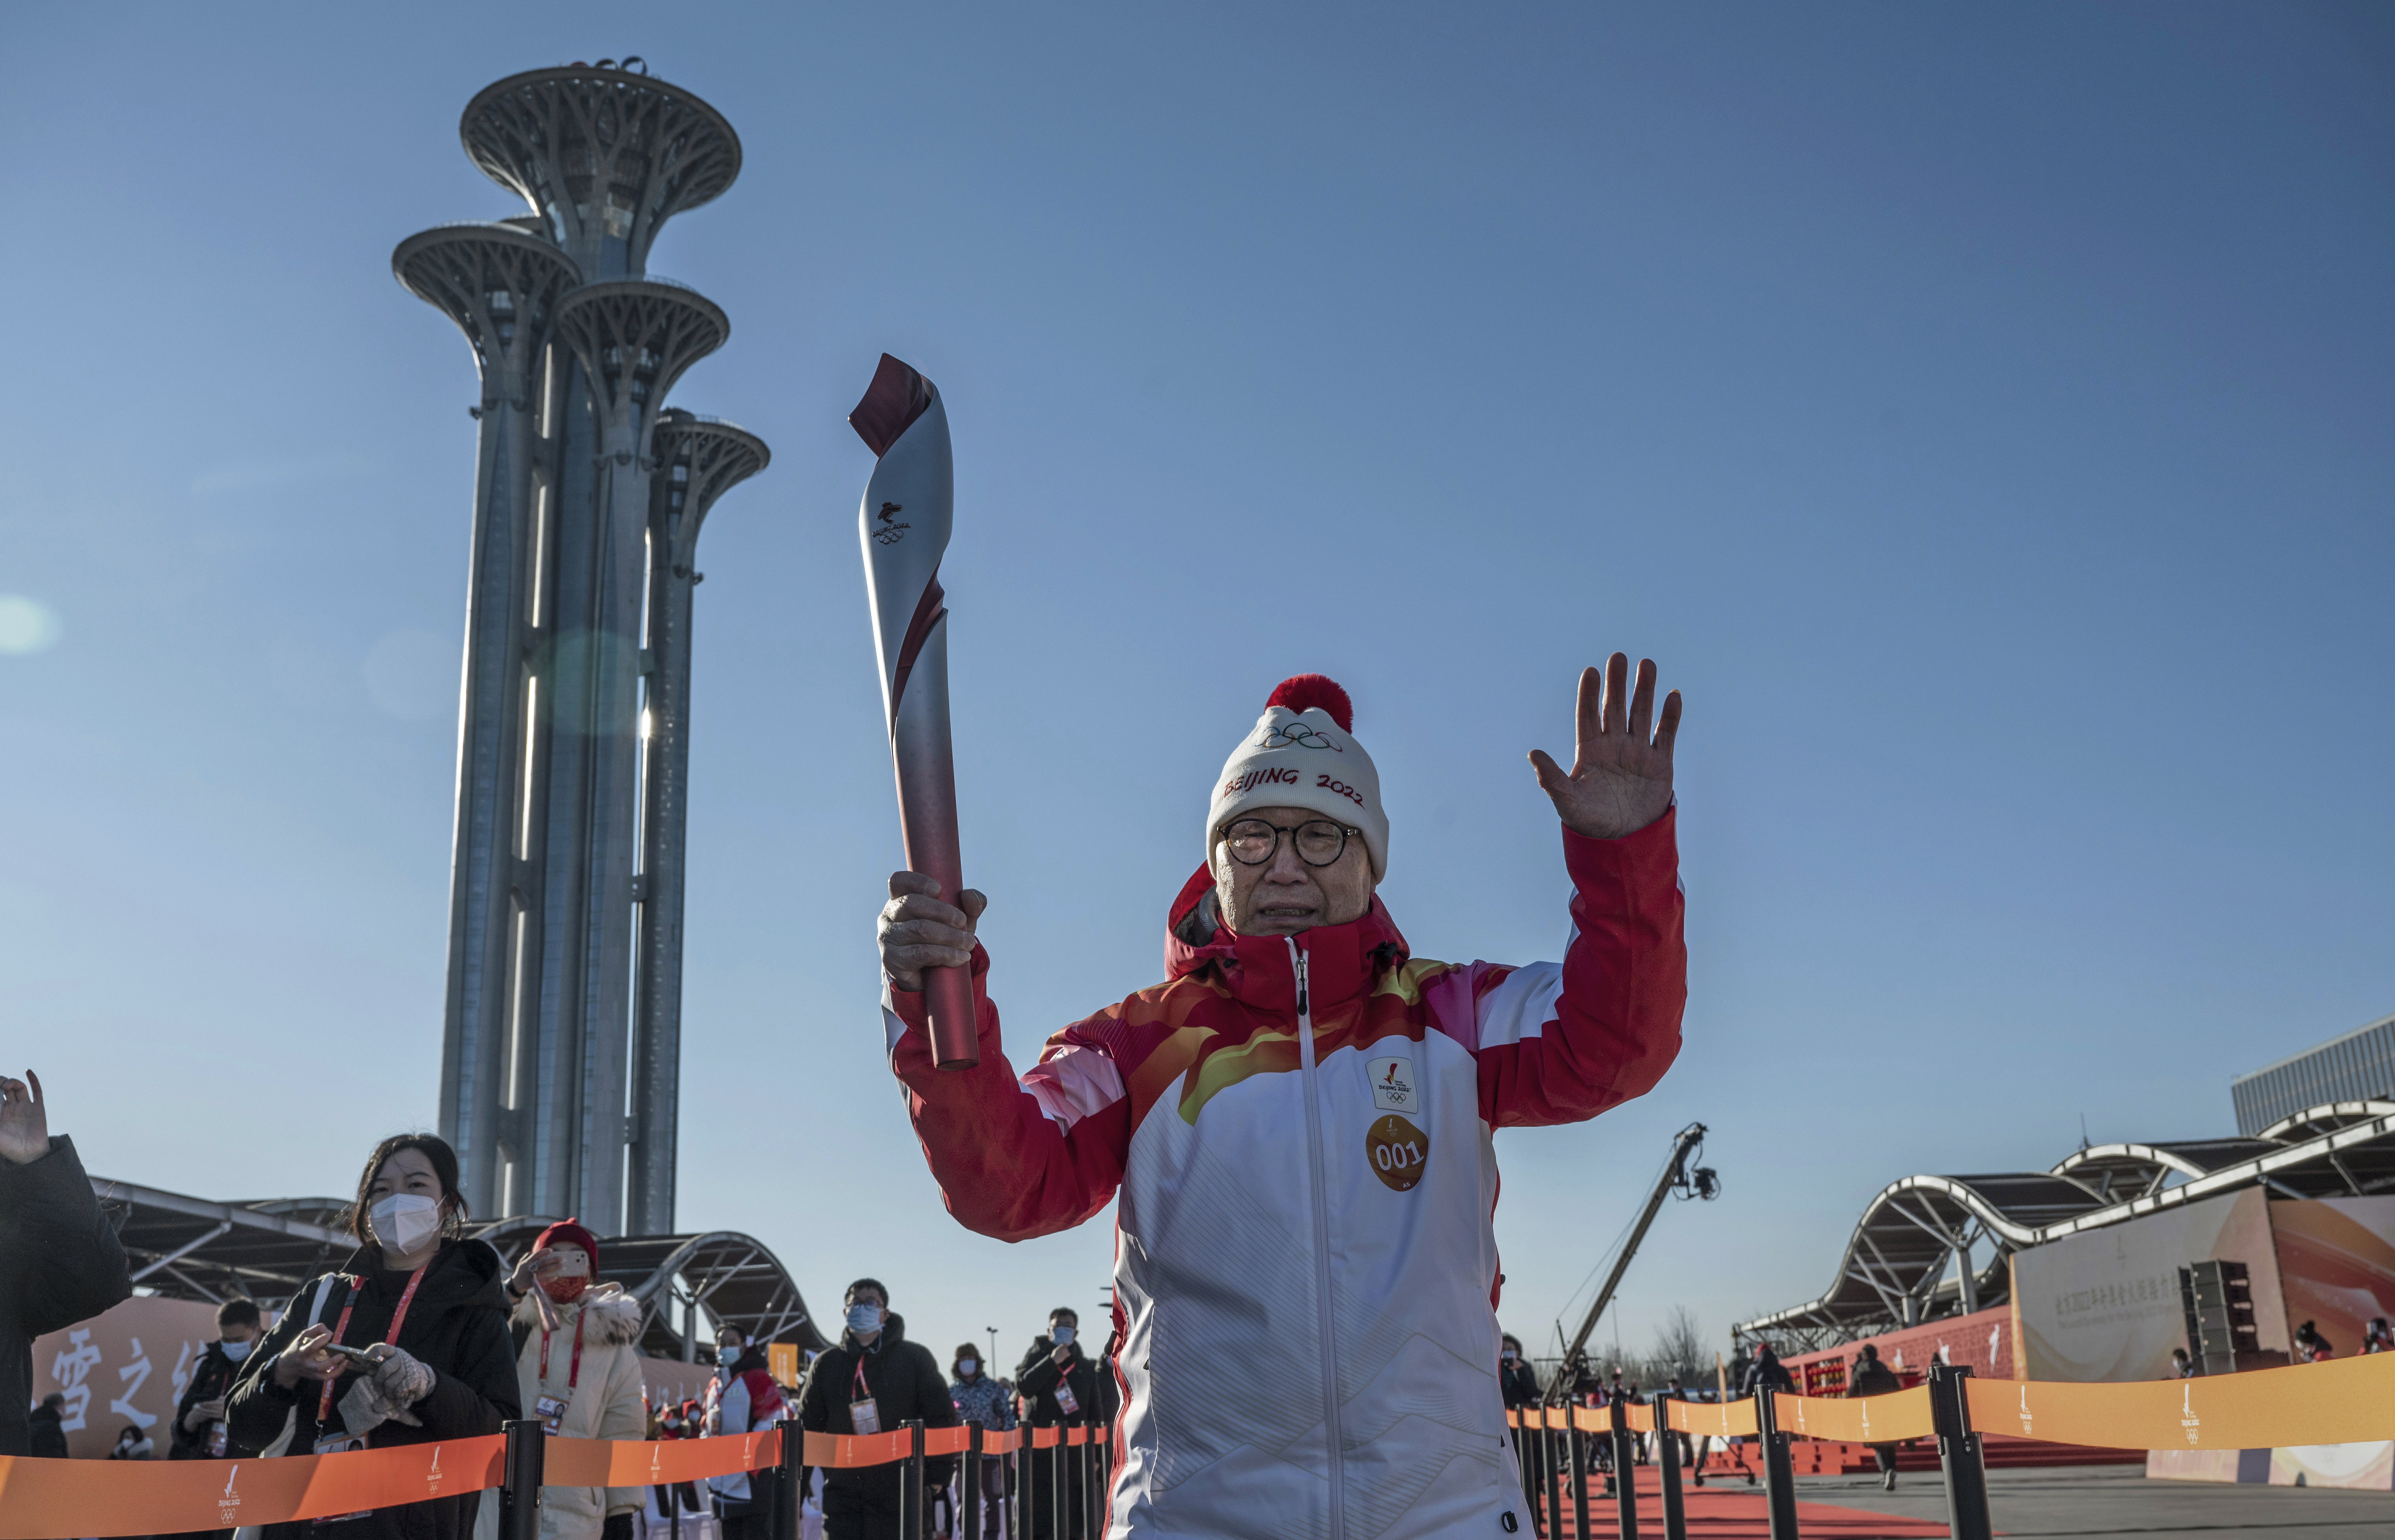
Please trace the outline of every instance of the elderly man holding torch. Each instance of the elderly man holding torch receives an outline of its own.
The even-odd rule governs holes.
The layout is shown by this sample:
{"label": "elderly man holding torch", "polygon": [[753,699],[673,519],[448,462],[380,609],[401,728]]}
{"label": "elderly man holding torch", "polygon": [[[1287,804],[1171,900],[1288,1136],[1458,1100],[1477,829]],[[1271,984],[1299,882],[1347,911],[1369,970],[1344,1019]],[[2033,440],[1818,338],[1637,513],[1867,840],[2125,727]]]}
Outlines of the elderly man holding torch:
{"label": "elderly man holding torch", "polygon": [[[971,934],[986,901],[968,890],[952,906],[919,874],[894,874],[880,927],[890,1049],[918,1135],[953,1215],[975,1231],[1015,1241],[1078,1225],[1120,1192],[1115,1280],[1124,1387],[1110,1533],[1320,1536],[1332,1540],[1516,1533],[1528,1526],[1498,1380],[1495,1128],[1580,1122],[1652,1087],[1677,1054],[1686,973],[1671,782],[1678,693],[1655,709],[1654,666],[1618,655],[1581,678],[1576,763],[1530,757],[1559,817],[1574,929],[1561,964],[1453,964],[1417,958],[1374,890],[1387,870],[1389,823],[1343,691],[1315,675],[1285,681],[1233,752],[1211,793],[1203,864],[1170,908],[1166,980],[1058,1033],[1018,1082],[1003,1057],[985,953]],[[980,1061],[963,1071],[934,1068],[921,992],[926,968],[970,967]]]}

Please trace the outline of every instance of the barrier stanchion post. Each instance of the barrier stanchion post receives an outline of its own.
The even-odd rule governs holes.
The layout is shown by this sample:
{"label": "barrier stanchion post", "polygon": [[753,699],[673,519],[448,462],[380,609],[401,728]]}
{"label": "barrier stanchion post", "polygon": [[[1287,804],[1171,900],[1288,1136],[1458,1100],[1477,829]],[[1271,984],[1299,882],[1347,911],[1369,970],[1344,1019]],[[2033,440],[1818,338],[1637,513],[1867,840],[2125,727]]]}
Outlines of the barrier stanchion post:
{"label": "barrier stanchion post", "polygon": [[982,1540],[982,1498],[984,1432],[981,1424],[975,1423],[969,1426],[968,1440],[959,1478],[958,1526],[960,1540]]}
{"label": "barrier stanchion post", "polygon": [[1798,1540],[1790,1437],[1778,1428],[1775,1394],[1767,1386],[1759,1388],[1754,1394],[1758,1440],[1764,1466],[1769,1540]]}
{"label": "barrier stanchion post", "polygon": [[1089,1512],[1088,1500],[1090,1481],[1091,1447],[1086,1441],[1073,1449],[1069,1460],[1071,1485],[1069,1507],[1079,1509],[1078,1520],[1068,1533],[1085,1533]]}
{"label": "barrier stanchion post", "polygon": [[781,1434],[780,1456],[770,1485],[774,1496],[772,1523],[773,1540],[800,1540],[801,1533],[801,1511],[804,1496],[803,1432],[796,1419],[785,1417],[775,1424]]}
{"label": "barrier stanchion post", "polygon": [[1661,1396],[1652,1403],[1656,1422],[1655,1436],[1661,1488],[1661,1512],[1666,1540],[1687,1540],[1678,1440],[1683,1436],[1670,1427],[1671,1398]]}
{"label": "barrier stanchion post", "polygon": [[1051,1534],[1057,1540],[1063,1540],[1067,1533],[1063,1475],[1067,1425],[1062,1419],[1055,1427],[1056,1441],[1049,1447],[1046,1465],[1048,1501],[1052,1526]]}
{"label": "barrier stanchion post", "polygon": [[1086,1502],[1083,1533],[1092,1535],[1103,1533],[1105,1527],[1100,1517],[1103,1510],[1102,1494],[1109,1492],[1110,1483],[1107,1480],[1105,1454],[1111,1442],[1105,1424],[1093,1424],[1091,1430],[1091,1442],[1087,1463],[1087,1479],[1084,1485]]}
{"label": "barrier stanchion post", "polygon": [[921,1419],[906,1419],[902,1426],[909,1436],[909,1449],[902,1477],[901,1500],[901,1531],[904,1540],[925,1540],[928,1496],[925,1482],[924,1425]]}
{"label": "barrier stanchion post", "polygon": [[498,1532],[499,1540],[539,1540],[539,1494],[543,1478],[545,1427],[537,1418],[504,1421],[503,1482],[501,1486]]}
{"label": "barrier stanchion post", "polygon": [[1954,1540],[1991,1540],[1992,1533],[1980,1436],[1970,1426],[1965,1382],[1971,1372],[1968,1365],[1956,1365],[1932,1361],[1929,1380],[1933,1418],[1949,1508],[1951,1533]]}
{"label": "barrier stanchion post", "polygon": [[1547,1540],[1559,1540],[1562,1526],[1560,1494],[1561,1471],[1550,1415],[1552,1408],[1540,1408],[1540,1446],[1543,1475],[1542,1490],[1545,1533]]}
{"label": "barrier stanchion post", "polygon": [[1620,1540],[1638,1540],[1638,1524],[1634,1465],[1634,1434],[1628,1424],[1628,1402],[1618,1396],[1609,1402],[1609,1437],[1616,1480],[1617,1525]]}
{"label": "barrier stanchion post", "polygon": [[1587,1437],[1575,1426],[1567,1429],[1573,1493],[1572,1507],[1574,1540],[1586,1540],[1590,1533],[1589,1489],[1590,1461]]}

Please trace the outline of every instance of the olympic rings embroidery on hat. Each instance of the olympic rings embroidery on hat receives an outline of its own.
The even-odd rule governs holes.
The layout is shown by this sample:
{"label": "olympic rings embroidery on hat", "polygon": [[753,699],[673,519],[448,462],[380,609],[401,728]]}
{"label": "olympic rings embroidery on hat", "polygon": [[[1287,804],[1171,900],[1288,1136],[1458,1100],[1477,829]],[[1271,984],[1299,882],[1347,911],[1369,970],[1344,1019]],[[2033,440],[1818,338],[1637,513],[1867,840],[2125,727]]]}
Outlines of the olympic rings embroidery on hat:
{"label": "olympic rings embroidery on hat", "polygon": [[1318,749],[1327,748],[1343,754],[1343,747],[1302,720],[1268,727],[1256,743],[1255,747],[1267,749],[1292,746]]}

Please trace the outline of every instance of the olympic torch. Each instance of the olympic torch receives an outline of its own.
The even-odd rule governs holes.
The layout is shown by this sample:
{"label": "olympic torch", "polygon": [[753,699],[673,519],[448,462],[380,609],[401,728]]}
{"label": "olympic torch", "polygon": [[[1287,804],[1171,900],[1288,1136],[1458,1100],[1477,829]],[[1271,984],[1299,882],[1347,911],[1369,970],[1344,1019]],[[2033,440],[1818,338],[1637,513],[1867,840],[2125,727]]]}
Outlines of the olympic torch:
{"label": "olympic torch", "polygon": [[[933,382],[886,352],[849,422],[878,457],[860,507],[859,530],[892,747],[906,866],[939,882],[941,900],[955,904],[963,889],[949,714],[946,612],[937,573],[952,531],[953,477],[950,440],[944,408]],[[969,1069],[978,1062],[977,1034],[968,967],[927,968],[923,991],[935,1064],[943,1070]]]}

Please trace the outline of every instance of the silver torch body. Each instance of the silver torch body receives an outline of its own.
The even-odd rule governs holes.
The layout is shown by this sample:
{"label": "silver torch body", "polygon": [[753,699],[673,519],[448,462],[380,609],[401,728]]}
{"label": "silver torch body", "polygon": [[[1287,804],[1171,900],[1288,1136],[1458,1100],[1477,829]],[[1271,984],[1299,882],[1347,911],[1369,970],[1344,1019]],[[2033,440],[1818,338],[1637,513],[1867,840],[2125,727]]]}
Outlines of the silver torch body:
{"label": "silver torch body", "polygon": [[[901,362],[884,353],[867,391],[849,417],[852,425],[878,458],[860,506],[859,532],[892,749],[906,866],[939,882],[941,899],[955,904],[963,888],[948,698],[948,626],[939,571],[952,528],[953,470],[949,432],[943,404],[933,383]],[[927,968],[923,992],[935,1062],[941,1069],[968,1069],[978,1062],[977,1032],[968,967]]]}

